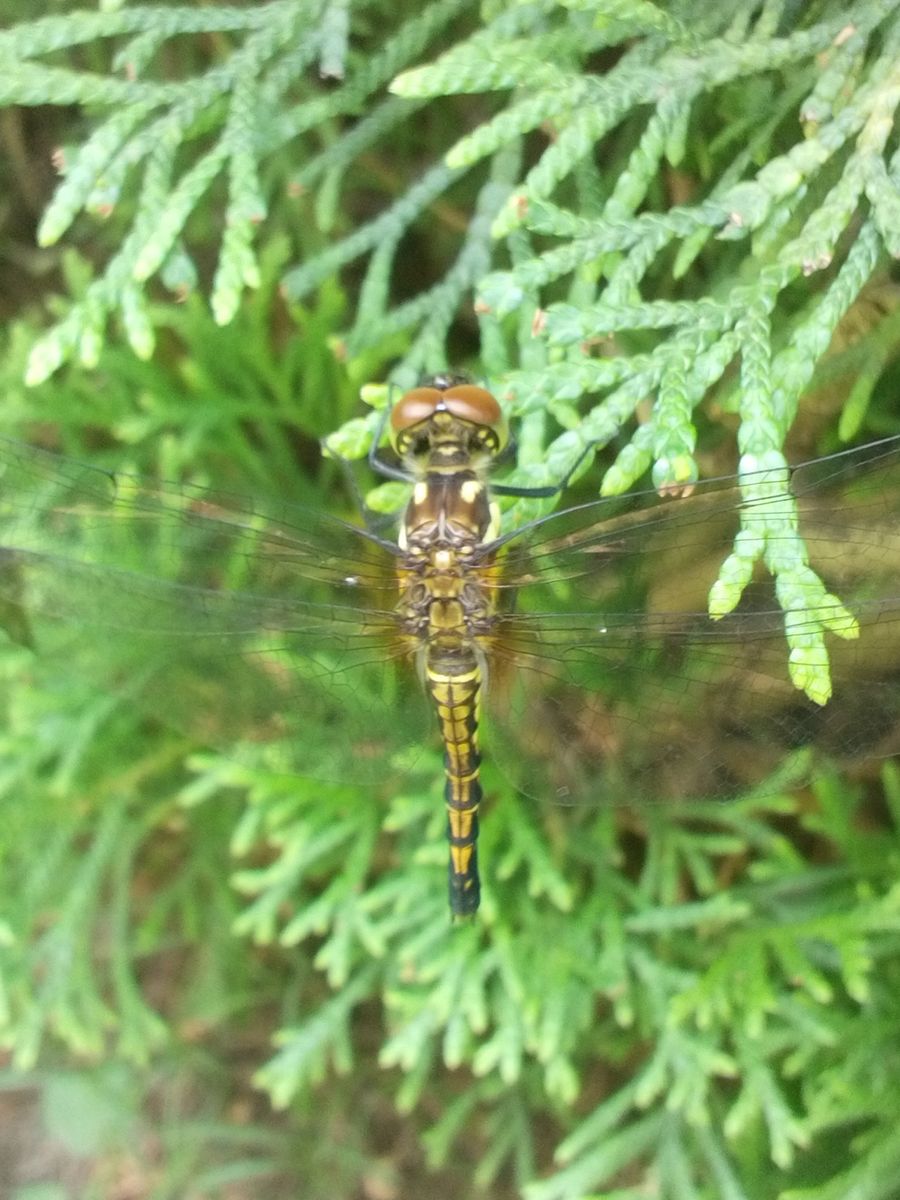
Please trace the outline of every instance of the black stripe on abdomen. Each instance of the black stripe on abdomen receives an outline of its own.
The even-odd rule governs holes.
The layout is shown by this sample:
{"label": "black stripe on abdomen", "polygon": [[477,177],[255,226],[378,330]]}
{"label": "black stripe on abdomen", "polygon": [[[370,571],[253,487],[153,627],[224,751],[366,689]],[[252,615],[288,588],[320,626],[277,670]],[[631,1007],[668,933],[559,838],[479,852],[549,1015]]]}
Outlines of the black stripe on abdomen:
{"label": "black stripe on abdomen", "polygon": [[469,916],[478,910],[480,899],[480,884],[477,859],[478,810],[482,797],[479,775],[478,718],[481,672],[476,662],[467,660],[453,666],[444,662],[440,671],[429,664],[426,670],[429,691],[436,705],[445,752],[445,801],[448,813],[449,871],[449,901],[453,916]]}

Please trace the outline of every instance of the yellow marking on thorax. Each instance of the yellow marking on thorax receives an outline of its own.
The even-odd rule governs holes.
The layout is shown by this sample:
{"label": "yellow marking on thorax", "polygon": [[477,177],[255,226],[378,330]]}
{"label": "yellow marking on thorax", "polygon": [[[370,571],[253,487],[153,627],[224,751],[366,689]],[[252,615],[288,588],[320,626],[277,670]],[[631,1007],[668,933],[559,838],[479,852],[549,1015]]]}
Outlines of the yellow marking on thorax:
{"label": "yellow marking on thorax", "polygon": [[483,491],[483,484],[479,481],[475,479],[469,479],[462,482],[460,486],[460,495],[463,501],[468,504],[474,504]]}

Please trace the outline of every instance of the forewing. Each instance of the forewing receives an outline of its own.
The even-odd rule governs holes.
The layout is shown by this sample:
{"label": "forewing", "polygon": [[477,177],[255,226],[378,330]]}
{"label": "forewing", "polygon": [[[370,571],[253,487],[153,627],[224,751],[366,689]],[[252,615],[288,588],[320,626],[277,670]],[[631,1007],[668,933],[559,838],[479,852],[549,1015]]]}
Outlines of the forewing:
{"label": "forewing", "polygon": [[[543,519],[509,539],[501,603],[506,605],[494,644],[485,741],[522,792],[566,802],[660,800],[678,796],[723,796],[759,782],[792,749],[814,744],[844,762],[896,753],[900,686],[900,453],[896,440],[811,463],[794,471],[783,488],[769,486],[764,501],[752,499],[763,479],[718,480],[687,498],[652,502],[641,496],[637,512],[615,512],[615,505],[600,502]],[[834,695],[824,706],[813,702],[790,681],[785,621],[771,578],[760,565],[736,610],[716,621],[708,616],[708,593],[741,525],[750,541],[763,528],[764,506],[770,563],[795,554],[794,516],[809,550],[809,563],[828,589],[805,609],[795,608],[790,617],[792,637],[817,666],[829,666]],[[844,601],[859,625],[856,639],[825,635],[825,650],[816,648],[821,621],[832,620],[831,592]],[[781,597],[796,601],[788,586]]]}
{"label": "forewing", "polygon": [[30,638],[42,659],[64,654],[68,666],[122,692],[123,697],[202,741],[257,758],[260,743],[266,743],[265,762],[275,769],[321,778],[370,783],[379,776],[374,765],[427,739],[431,724],[426,703],[408,665],[408,652],[397,635],[395,549],[368,532],[297,505],[268,506],[190,486],[158,486],[127,475],[111,474],[4,440],[0,444],[0,618],[11,635]]}

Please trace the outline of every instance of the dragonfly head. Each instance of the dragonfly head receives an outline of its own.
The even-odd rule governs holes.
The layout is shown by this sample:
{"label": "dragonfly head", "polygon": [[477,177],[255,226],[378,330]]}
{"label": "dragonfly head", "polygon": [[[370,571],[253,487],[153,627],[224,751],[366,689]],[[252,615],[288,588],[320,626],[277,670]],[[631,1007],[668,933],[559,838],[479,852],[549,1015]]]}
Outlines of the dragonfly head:
{"label": "dragonfly head", "polygon": [[425,456],[439,446],[455,446],[469,456],[482,455],[492,458],[501,452],[508,440],[507,422],[498,401],[491,392],[470,382],[465,376],[444,374],[435,376],[405,393],[394,407],[391,414],[391,441],[395,450],[404,458]]}

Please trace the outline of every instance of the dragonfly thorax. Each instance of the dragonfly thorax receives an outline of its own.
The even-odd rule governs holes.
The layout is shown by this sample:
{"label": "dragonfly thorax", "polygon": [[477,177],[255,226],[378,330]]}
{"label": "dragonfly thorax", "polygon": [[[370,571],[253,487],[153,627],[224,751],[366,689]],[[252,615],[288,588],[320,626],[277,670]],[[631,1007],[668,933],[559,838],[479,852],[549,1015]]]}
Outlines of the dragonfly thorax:
{"label": "dragonfly thorax", "polygon": [[451,634],[463,643],[483,633],[492,608],[485,571],[490,565],[481,549],[496,533],[496,513],[487,488],[476,472],[470,469],[453,473],[430,472],[416,482],[411,499],[403,518],[399,541],[404,553],[400,564],[401,606],[409,632],[420,638]]}
{"label": "dragonfly thorax", "polygon": [[468,558],[475,548],[495,535],[496,513],[486,486],[476,471],[467,468],[454,471],[430,471],[417,481],[402,520],[400,543],[411,555],[419,556],[442,550],[449,550]]}

